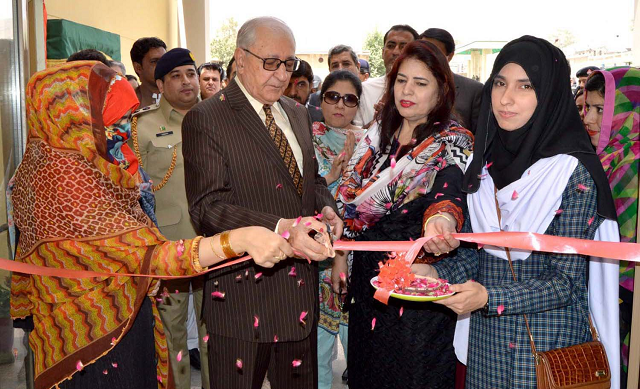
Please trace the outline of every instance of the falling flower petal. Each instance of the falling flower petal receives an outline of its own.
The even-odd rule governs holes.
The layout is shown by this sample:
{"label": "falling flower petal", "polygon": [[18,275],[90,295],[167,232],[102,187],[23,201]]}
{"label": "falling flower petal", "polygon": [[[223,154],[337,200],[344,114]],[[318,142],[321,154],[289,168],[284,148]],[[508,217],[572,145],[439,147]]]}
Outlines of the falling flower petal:
{"label": "falling flower petal", "polygon": [[302,216],[299,216],[294,222],[292,225],[292,227],[296,227],[300,222],[302,218]]}
{"label": "falling flower petal", "polygon": [[412,138],[410,142],[413,146],[414,145],[417,143],[417,139],[416,138]]}
{"label": "falling flower petal", "polygon": [[111,344],[113,346],[115,345],[117,341],[115,337],[112,337]]}
{"label": "falling flower petal", "polygon": [[340,272],[339,276],[341,281],[344,282],[346,282],[346,274],[344,272]]}
{"label": "falling flower petal", "polygon": [[403,214],[405,214],[409,212],[407,211],[409,210],[405,209],[400,212]]}
{"label": "falling flower petal", "polygon": [[289,239],[290,235],[290,233],[287,229],[287,231],[283,232],[281,236],[285,239]]}
{"label": "falling flower petal", "polygon": [[240,274],[236,276],[235,279],[236,282],[241,282],[242,278],[242,274]]}
{"label": "falling flower petal", "polygon": [[224,292],[214,291],[216,292],[212,292],[211,296],[213,297],[211,298],[223,299],[225,298],[225,294]]}
{"label": "falling flower petal", "polygon": [[254,277],[255,280],[259,280],[261,278],[263,274],[262,272],[259,272],[255,274]]}
{"label": "falling flower petal", "polygon": [[564,212],[563,211],[562,209],[561,209],[559,209],[555,211],[555,215],[559,215]]}
{"label": "falling flower petal", "polygon": [[439,122],[434,122],[434,125],[438,125],[441,123]]}
{"label": "falling flower petal", "polygon": [[292,366],[295,368],[299,367],[302,363],[303,362],[299,359],[296,359],[292,361]]}
{"label": "falling flower petal", "polygon": [[404,308],[402,305],[399,311],[399,317],[402,317],[404,309]]}
{"label": "falling flower petal", "polygon": [[443,188],[447,188],[448,187],[448,183],[446,181],[443,186]]}
{"label": "falling flower petal", "polygon": [[514,349],[516,347],[514,343],[512,342],[509,343],[509,348]]}
{"label": "falling flower petal", "polygon": [[158,382],[162,383],[162,377],[159,375],[157,375],[157,378]]}
{"label": "falling flower petal", "polygon": [[371,330],[374,330],[376,323],[376,318],[374,317],[371,322]]}
{"label": "falling flower petal", "polygon": [[248,279],[249,277],[249,273],[248,269],[246,270],[245,271],[245,278]]}
{"label": "falling flower petal", "polygon": [[300,105],[297,101],[296,103],[296,107],[299,107]]}
{"label": "falling flower petal", "polygon": [[274,335],[274,337],[273,342],[275,343],[279,341],[279,339],[277,335]]}
{"label": "falling flower petal", "polygon": [[578,190],[582,192],[585,192],[589,190],[590,189],[586,186],[582,184],[578,184],[577,187]]}
{"label": "falling flower petal", "polygon": [[478,178],[482,180],[482,179],[486,178],[487,174],[486,173],[484,174],[478,174]]}
{"label": "falling flower petal", "polygon": [[162,303],[163,301],[163,299],[161,298],[156,298],[156,300],[158,303]]}
{"label": "falling flower petal", "polygon": [[512,200],[516,200],[518,197],[519,196],[516,190],[514,190],[514,191],[511,198]]}
{"label": "falling flower petal", "polygon": [[242,359],[238,358],[236,360],[236,368],[240,370],[243,369],[243,363]]}
{"label": "falling flower petal", "polygon": [[307,316],[308,312],[306,311],[302,311],[299,317],[299,322],[304,326],[306,325],[306,321],[305,320]]}
{"label": "falling flower petal", "polygon": [[320,110],[320,107],[316,106],[315,108],[316,110]]}
{"label": "falling flower petal", "polygon": [[176,358],[176,359],[179,363],[182,359],[182,350],[180,350],[177,355]]}
{"label": "falling flower petal", "polygon": [[302,285],[305,285],[305,283],[303,279],[300,279],[297,281],[298,287],[304,286]]}
{"label": "falling flower petal", "polygon": [[182,256],[184,252],[185,248],[184,244],[184,240],[179,240],[177,244],[176,249],[178,256]]}
{"label": "falling flower petal", "polygon": [[501,315],[504,310],[504,305],[498,305],[497,307],[497,311],[498,315]]}
{"label": "falling flower petal", "polygon": [[391,159],[390,166],[392,169],[396,167],[396,161],[395,157],[392,157]]}
{"label": "falling flower petal", "polygon": [[111,364],[113,368],[118,368],[118,363],[114,362]]}
{"label": "falling flower petal", "polygon": [[209,336],[207,333],[203,338],[203,342],[206,342],[204,343],[208,342],[209,338]]}
{"label": "falling flower petal", "polygon": [[389,202],[385,204],[385,208],[388,210],[392,208],[392,203]]}
{"label": "falling flower petal", "polygon": [[84,367],[83,363],[81,361],[77,361],[76,365],[76,369],[79,371],[81,371]]}
{"label": "falling flower petal", "polygon": [[253,323],[254,329],[257,329],[259,325],[259,317],[256,315],[254,315],[254,325]]}
{"label": "falling flower petal", "polygon": [[105,369],[104,371],[103,369],[103,373],[102,371],[103,375],[108,375],[108,371]]}
{"label": "falling flower petal", "polygon": [[179,294],[179,290],[176,289],[175,292],[175,294]]}
{"label": "falling flower petal", "polygon": [[590,226],[593,222],[595,218],[595,216],[592,216],[588,221],[588,225]]}
{"label": "falling flower petal", "polygon": [[306,222],[305,225],[307,227],[308,227],[313,223],[309,222]]}
{"label": "falling flower petal", "polygon": [[279,182],[276,186],[277,191],[278,189],[282,189],[283,187],[284,186],[280,183]]}
{"label": "falling flower petal", "polygon": [[488,169],[492,166],[493,162],[487,162],[485,166],[485,169]]}
{"label": "falling flower petal", "polygon": [[484,246],[484,244],[478,243],[477,245],[478,249],[482,249]]}
{"label": "falling flower petal", "polygon": [[439,197],[445,195],[442,193],[438,193],[433,197],[436,199]]}
{"label": "falling flower petal", "polygon": [[315,217],[317,220],[321,220],[323,218],[323,214],[322,213],[318,213]]}
{"label": "falling flower petal", "polygon": [[289,273],[287,274],[292,277],[296,277],[297,275],[296,269],[293,265]]}
{"label": "falling flower petal", "polygon": [[454,198],[458,201],[461,201],[461,198],[458,197]]}

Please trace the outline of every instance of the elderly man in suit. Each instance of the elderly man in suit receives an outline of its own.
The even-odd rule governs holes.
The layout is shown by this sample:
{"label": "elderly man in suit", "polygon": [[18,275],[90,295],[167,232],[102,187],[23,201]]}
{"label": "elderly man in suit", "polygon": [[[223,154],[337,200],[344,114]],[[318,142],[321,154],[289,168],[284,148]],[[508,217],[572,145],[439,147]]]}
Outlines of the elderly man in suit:
{"label": "elderly man in suit", "polygon": [[[208,236],[242,226],[258,225],[272,229],[287,237],[292,247],[307,259],[287,258],[268,270],[247,262],[212,273],[205,285],[205,296],[217,295],[205,299],[204,315],[209,333],[209,360],[211,388],[260,388],[267,372],[272,388],[317,388],[317,370],[316,351],[318,270],[316,262],[333,255],[326,228],[331,228],[337,238],[341,235],[342,223],[335,211],[335,203],[318,171],[311,139],[311,124],[306,108],[283,95],[292,73],[300,62],[295,56],[295,40],[288,26],[276,18],[260,17],[247,22],[239,29],[234,56],[237,66],[237,76],[225,89],[194,107],[185,117],[182,127],[186,188],[191,218],[200,233]],[[324,244],[311,238],[317,232]]]}
{"label": "elderly man in suit", "polygon": [[[454,73],[454,82],[456,89],[456,95],[454,108],[457,114],[462,126],[474,133],[477,120],[479,114],[483,84],[479,82]],[[419,38],[432,43],[440,49],[450,62],[453,57],[455,52],[455,42],[450,33],[445,30],[437,28],[431,28],[424,31]]]}

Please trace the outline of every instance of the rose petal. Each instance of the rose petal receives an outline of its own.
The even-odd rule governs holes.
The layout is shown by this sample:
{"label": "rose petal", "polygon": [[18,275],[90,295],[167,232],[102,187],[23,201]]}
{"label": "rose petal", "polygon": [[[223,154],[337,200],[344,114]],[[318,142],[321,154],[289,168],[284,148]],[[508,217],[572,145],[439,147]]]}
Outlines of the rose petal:
{"label": "rose petal", "polygon": [[302,285],[305,285],[305,283],[303,279],[300,279],[297,281],[298,287],[304,286]]}
{"label": "rose petal", "polygon": [[79,371],[81,371],[84,367],[83,363],[79,360],[80,361],[77,361],[76,365],[76,369]]}
{"label": "rose petal", "polygon": [[437,199],[439,197],[445,195],[442,193],[437,193],[434,197],[434,199]]}
{"label": "rose petal", "polygon": [[299,317],[299,322],[304,326],[306,325],[306,321],[305,320],[307,316],[308,312],[306,311],[302,311]]}
{"label": "rose petal", "polygon": [[309,222],[306,222],[305,225],[307,227],[308,227],[313,223]]}
{"label": "rose petal", "polygon": [[392,208],[392,203],[388,202],[385,204],[385,208],[388,210]]}
{"label": "rose petal", "polygon": [[279,340],[278,336],[276,335],[274,335],[274,340],[273,338],[274,343],[278,342]]}
{"label": "rose petal", "polygon": [[254,329],[257,329],[259,325],[259,317],[256,315],[254,315],[254,325],[253,323]]}
{"label": "rose petal", "polygon": [[263,274],[262,272],[259,272],[255,274],[254,277],[255,280],[259,280],[261,278]]}
{"label": "rose petal", "polygon": [[282,187],[284,186],[280,183],[279,182],[276,186],[276,190],[284,188]]}
{"label": "rose petal", "polygon": [[516,200],[518,197],[519,196],[517,191],[515,189],[514,191],[511,198],[512,200]]}
{"label": "rose petal", "polygon": [[238,358],[236,360],[236,368],[240,370],[243,369],[243,363],[242,359]]}
{"label": "rose petal", "polygon": [[321,220],[323,218],[323,214],[322,213],[318,213],[315,217],[317,220]]}
{"label": "rose petal", "polygon": [[117,341],[115,337],[112,337],[111,344],[113,346],[115,345]]}
{"label": "rose petal", "polygon": [[404,209],[400,212],[403,214],[409,213],[408,212],[408,210],[406,209]]}
{"label": "rose petal", "polygon": [[156,377],[158,381],[158,382],[162,383],[162,377],[160,375],[156,375],[158,376]]}
{"label": "rose petal", "polygon": [[512,342],[509,343],[509,348],[514,349],[516,347],[514,343]]}
{"label": "rose petal", "polygon": [[289,273],[287,274],[291,277],[297,277],[297,274],[295,266],[292,266],[292,267]]}
{"label": "rose petal", "polygon": [[209,336],[207,333],[203,338],[203,342],[206,342],[204,343],[208,342],[209,338]]}
{"label": "rose petal", "polygon": [[485,169],[488,169],[492,166],[493,162],[487,162],[485,166]]}
{"label": "rose petal", "polygon": [[585,192],[589,190],[590,189],[586,186],[582,184],[578,184],[577,187],[578,190],[582,192]]}
{"label": "rose petal", "polygon": [[287,229],[287,231],[284,231],[281,236],[285,239],[289,239],[290,235],[290,233]]}
{"label": "rose petal", "polygon": [[374,317],[371,322],[371,330],[373,331],[375,327],[376,323],[376,318]]}
{"label": "rose petal", "polygon": [[448,183],[446,181],[443,185],[443,188],[447,188],[448,187]]}
{"label": "rose petal", "polygon": [[399,311],[399,317],[402,317],[404,309],[404,308],[402,305]]}
{"label": "rose petal", "polygon": [[501,315],[504,310],[504,305],[498,305],[497,307],[497,311],[498,315]]}
{"label": "rose petal", "polygon": [[595,218],[595,216],[592,216],[588,221],[588,225],[590,226],[593,222]]}
{"label": "rose petal", "polygon": [[104,371],[103,369],[103,373],[102,371],[103,375],[108,375],[108,371],[105,369]]}
{"label": "rose petal", "polygon": [[225,298],[225,293],[223,292],[215,291],[211,293],[212,298],[223,299]]}
{"label": "rose petal", "polygon": [[390,166],[392,169],[396,167],[396,161],[395,157],[392,157],[391,159]]}
{"label": "rose petal", "polygon": [[114,362],[111,364],[113,368],[118,368],[118,363]]}
{"label": "rose petal", "polygon": [[559,209],[555,211],[555,215],[559,215],[564,212],[563,211],[562,209],[561,209]]}
{"label": "rose petal", "polygon": [[299,367],[302,363],[303,362],[299,359],[294,359],[292,362],[292,366],[295,368]]}
{"label": "rose petal", "polygon": [[236,276],[235,279],[236,282],[241,282],[242,278],[242,274],[240,274]]}
{"label": "rose petal", "polygon": [[176,359],[179,363],[182,359],[182,350],[180,350],[177,355],[176,358]]}
{"label": "rose petal", "polygon": [[346,274],[344,272],[340,272],[339,276],[341,281],[344,282],[346,282]]}
{"label": "rose petal", "polygon": [[292,227],[296,227],[300,222],[302,218],[300,215],[294,222],[292,225]]}

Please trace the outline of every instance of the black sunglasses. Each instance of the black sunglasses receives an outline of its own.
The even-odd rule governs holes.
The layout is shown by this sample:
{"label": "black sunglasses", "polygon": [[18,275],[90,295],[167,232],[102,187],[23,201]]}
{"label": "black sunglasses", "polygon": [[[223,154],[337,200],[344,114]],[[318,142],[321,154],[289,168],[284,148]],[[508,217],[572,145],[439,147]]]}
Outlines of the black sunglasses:
{"label": "black sunglasses", "polygon": [[263,61],[263,69],[270,71],[277,71],[281,64],[285,63],[285,70],[288,72],[293,72],[297,70],[300,64],[300,59],[296,58],[292,59],[282,60],[278,58],[263,58],[253,53],[247,49],[242,48],[244,51]]}
{"label": "black sunglasses", "polygon": [[347,107],[353,108],[359,105],[359,98],[353,94],[349,94],[341,95],[337,92],[333,91],[328,91],[323,94],[323,99],[325,103],[333,105],[337,104],[342,98],[343,104]]}

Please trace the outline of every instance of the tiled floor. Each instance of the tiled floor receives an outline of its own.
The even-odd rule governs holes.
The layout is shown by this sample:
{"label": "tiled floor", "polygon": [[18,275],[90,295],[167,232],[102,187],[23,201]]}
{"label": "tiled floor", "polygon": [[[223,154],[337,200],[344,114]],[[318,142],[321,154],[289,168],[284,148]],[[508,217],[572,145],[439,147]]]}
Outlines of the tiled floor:
{"label": "tiled floor", "polygon": [[[4,364],[0,365],[0,389],[26,389],[25,378],[24,360],[26,355],[26,349],[23,344],[23,330],[14,330],[14,353],[18,353],[13,363]],[[333,364],[333,382],[332,389],[347,389],[347,385],[342,383],[341,376],[346,366],[346,361],[344,357],[344,353],[341,344],[338,347],[338,358]],[[192,389],[197,389],[201,388],[201,380],[199,371],[192,368]],[[270,389],[269,381],[265,381],[262,389]]]}

